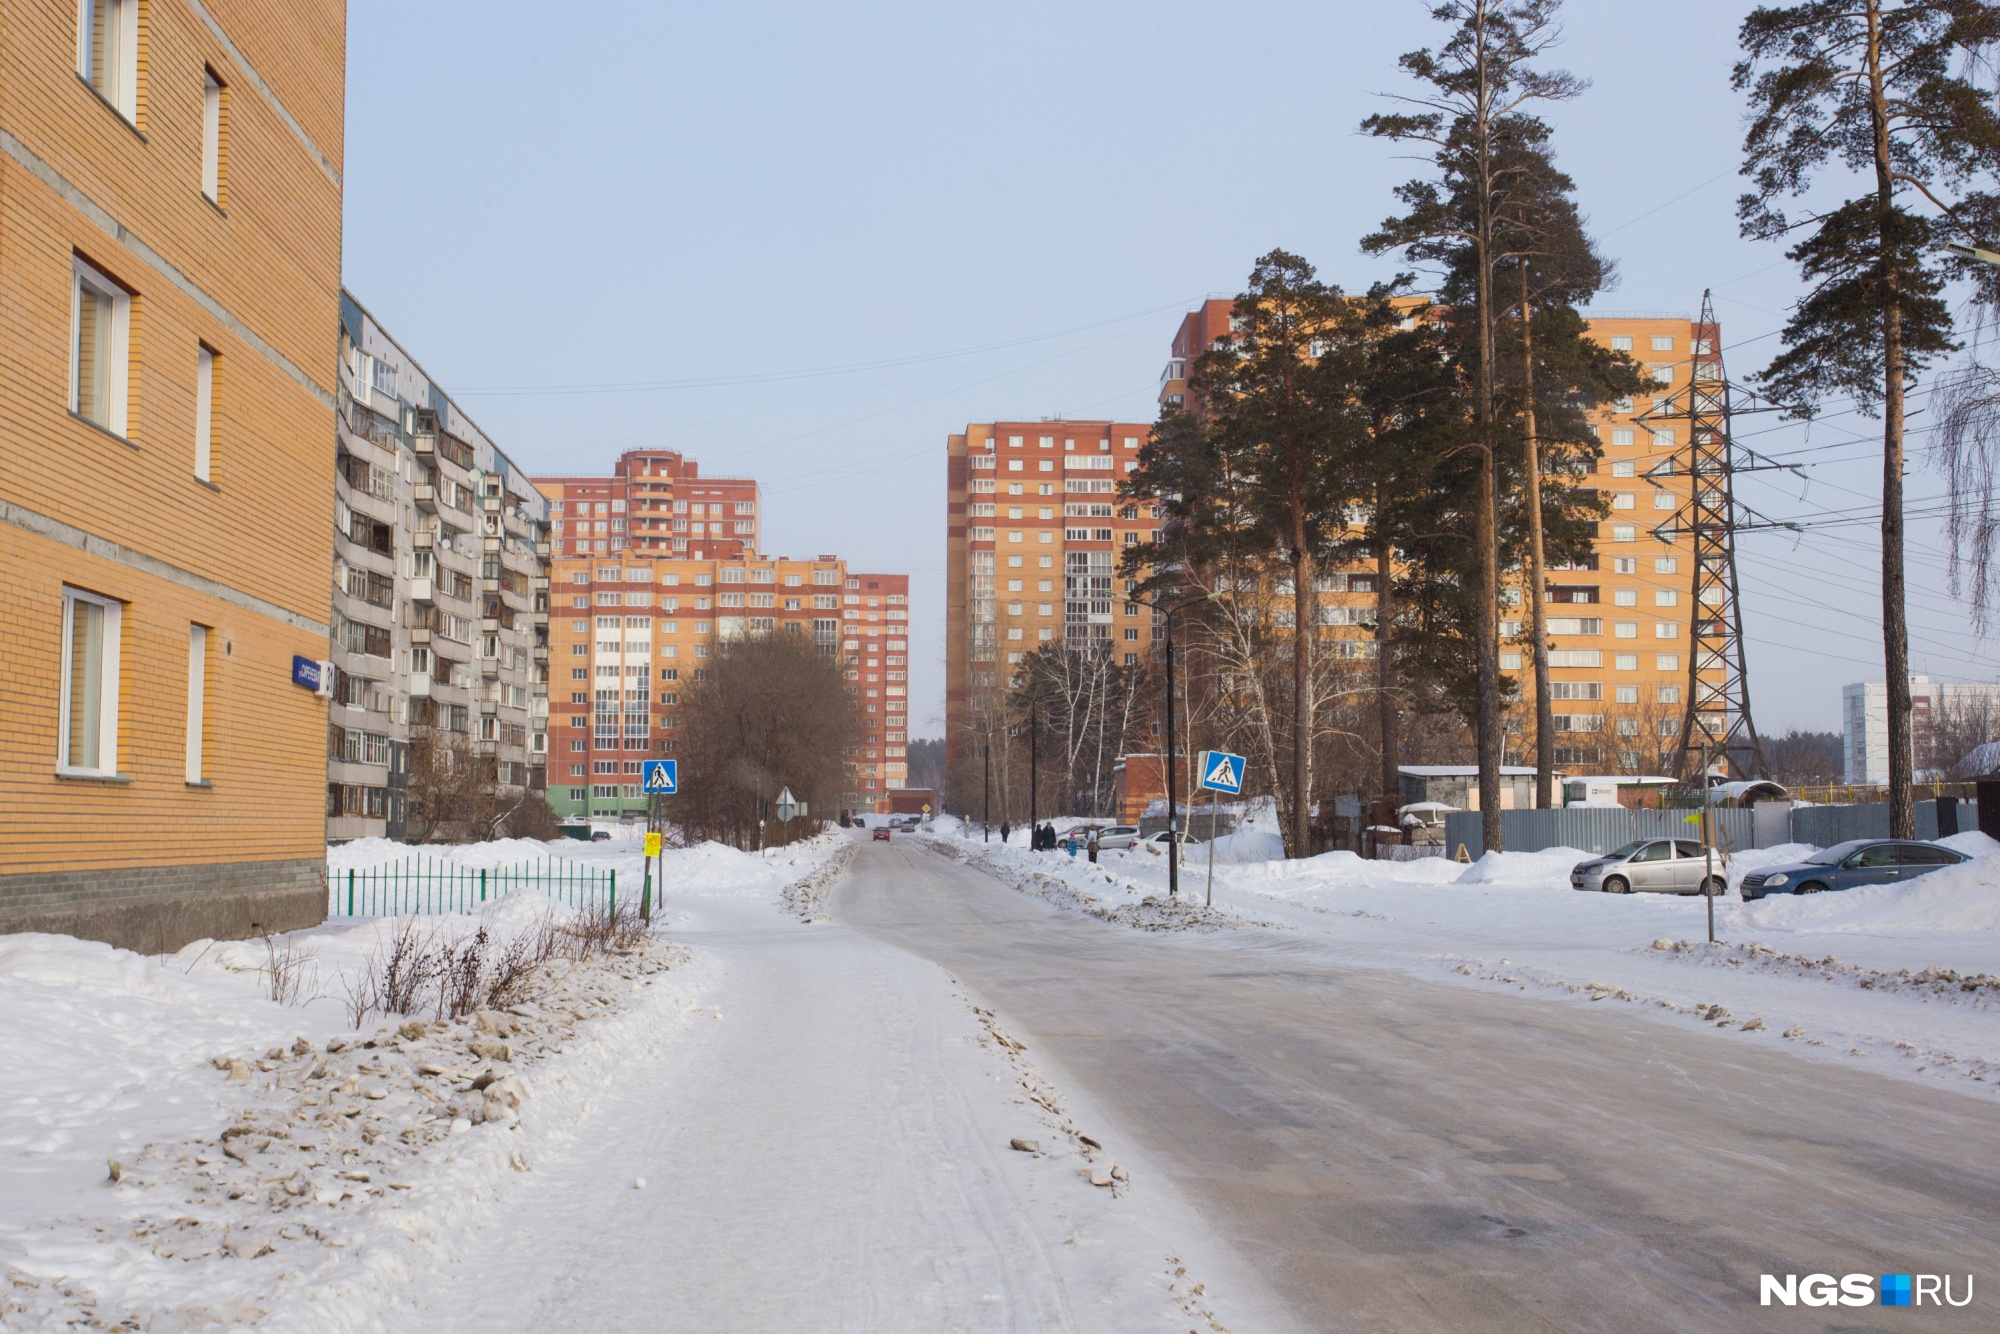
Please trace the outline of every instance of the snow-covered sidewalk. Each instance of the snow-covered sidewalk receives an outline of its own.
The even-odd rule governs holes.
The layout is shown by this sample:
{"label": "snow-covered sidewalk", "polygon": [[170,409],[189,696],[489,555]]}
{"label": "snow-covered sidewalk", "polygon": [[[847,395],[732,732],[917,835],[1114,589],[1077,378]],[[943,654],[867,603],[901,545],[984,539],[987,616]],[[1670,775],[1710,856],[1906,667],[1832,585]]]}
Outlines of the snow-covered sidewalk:
{"label": "snow-covered sidewalk", "polygon": [[1598,1003],[1628,1004],[1677,1023],[1703,1026],[1732,1042],[1780,1044],[1988,1095],[2000,1091],[2000,846],[1974,832],[1948,841],[1976,859],[1909,884],[1743,903],[1733,890],[1747,871],[1800,858],[1812,850],[1799,845],[1736,854],[1728,867],[1732,893],[1714,903],[1717,945],[1707,944],[1707,903],[1697,896],[1580,894],[1568,885],[1569,869],[1589,855],[1575,850],[1492,854],[1469,867],[1439,857],[1397,864],[1336,852],[1294,862],[1271,858],[1277,836],[1257,827],[1219,841],[1212,913],[1201,907],[1207,891],[1207,848],[1197,845],[1181,868],[1181,905],[1168,902],[1165,858],[1145,849],[1102,853],[1096,866],[1081,856],[1027,852],[1019,835],[1006,847],[941,819],[928,837],[933,845],[1035,895],[1141,929],[1274,929],[1345,962]]}
{"label": "snow-covered sidewalk", "polygon": [[507,1209],[477,1227],[425,1300],[424,1329],[911,1331],[1046,1329],[1207,1331],[1224,1327],[1213,1292],[1230,1293],[1238,1313],[1258,1308],[1227,1252],[1166,1182],[1087,1105],[1064,1090],[1004,1028],[932,964],[828,921],[811,887],[777,902],[764,893],[669,892],[670,933],[717,966],[694,1033],[654,1063],[635,1063],[562,1156],[541,1160]]}
{"label": "snow-covered sidewalk", "polygon": [[[760,857],[710,845],[669,853],[652,940],[626,953],[549,971],[531,1002],[457,1022],[374,1015],[353,1030],[344,982],[393,941],[399,922],[336,922],[275,942],[320,971],[303,1005],[274,1002],[265,942],[200,946],[155,960],[61,937],[0,937],[0,1067],[11,1071],[0,1115],[0,1327],[55,1330],[91,1322],[135,1328],[823,1330],[1223,1330],[1223,1294],[1240,1328],[1267,1326],[1257,1285],[1173,1189],[1113,1127],[936,966],[829,922],[826,898],[854,844],[834,834]],[[498,866],[552,853],[639,881],[636,842],[424,849],[461,866]],[[498,947],[543,919],[549,905],[517,894],[472,917],[415,919],[443,937],[486,929]],[[409,855],[394,844],[335,849],[336,869]]]}

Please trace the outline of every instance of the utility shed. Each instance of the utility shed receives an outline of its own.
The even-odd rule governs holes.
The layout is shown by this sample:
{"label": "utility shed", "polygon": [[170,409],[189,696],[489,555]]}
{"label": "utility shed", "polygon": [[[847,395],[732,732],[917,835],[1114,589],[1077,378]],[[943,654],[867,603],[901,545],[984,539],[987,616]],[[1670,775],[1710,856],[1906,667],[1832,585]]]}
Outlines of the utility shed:
{"label": "utility shed", "polygon": [[[1411,765],[1399,767],[1402,805],[1435,800],[1463,810],[1478,810],[1478,770],[1476,765]],[[1528,809],[1534,806],[1534,768],[1520,766],[1501,766],[1501,809]],[[1558,792],[1563,776],[1559,772],[1554,777]]]}

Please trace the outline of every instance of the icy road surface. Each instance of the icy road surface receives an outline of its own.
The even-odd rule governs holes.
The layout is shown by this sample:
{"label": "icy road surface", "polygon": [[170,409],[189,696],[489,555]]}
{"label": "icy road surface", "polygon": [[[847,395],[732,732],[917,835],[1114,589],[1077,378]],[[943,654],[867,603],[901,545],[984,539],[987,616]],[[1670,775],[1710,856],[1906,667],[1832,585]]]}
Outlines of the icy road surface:
{"label": "icy road surface", "polygon": [[1768,1046],[1743,1047],[1645,1012],[1456,986],[1336,959],[1308,936],[1252,926],[1150,934],[1057,908],[910,842],[865,847],[833,898],[835,919],[935,960],[1000,1012],[1129,1132],[1238,1253],[1253,1259],[1308,1328],[1414,1331],[1651,1331],[1860,1328],[1824,1311],[1759,1307],[1760,1273],[1973,1272],[1981,1281],[1976,1311],[1949,1312],[1967,1327],[1991,1328],[2000,1273],[2000,1113],[1990,1101]]}

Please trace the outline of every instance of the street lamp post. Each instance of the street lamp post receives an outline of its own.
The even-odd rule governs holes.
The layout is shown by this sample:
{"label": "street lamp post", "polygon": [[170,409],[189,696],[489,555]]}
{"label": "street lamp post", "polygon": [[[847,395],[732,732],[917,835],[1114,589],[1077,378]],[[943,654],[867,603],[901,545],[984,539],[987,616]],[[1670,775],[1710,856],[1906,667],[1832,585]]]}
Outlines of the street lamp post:
{"label": "street lamp post", "polygon": [[990,841],[990,802],[991,770],[990,757],[991,731],[990,726],[983,735],[982,754],[984,775],[983,782],[982,815],[982,842]]}
{"label": "street lamp post", "polygon": [[1030,819],[1031,847],[1035,847],[1037,842],[1034,836],[1037,829],[1038,773],[1038,705],[1031,702],[1029,724],[1030,746]]}
{"label": "street lamp post", "polygon": [[1173,647],[1173,624],[1176,613],[1206,599],[1201,596],[1167,604],[1128,596],[1128,600],[1140,602],[1162,613],[1164,630],[1163,644],[1165,663],[1166,749],[1165,782],[1168,805],[1168,862],[1170,899],[1178,898],[1179,845],[1176,792],[1177,775],[1176,754],[1175,700],[1176,688]]}

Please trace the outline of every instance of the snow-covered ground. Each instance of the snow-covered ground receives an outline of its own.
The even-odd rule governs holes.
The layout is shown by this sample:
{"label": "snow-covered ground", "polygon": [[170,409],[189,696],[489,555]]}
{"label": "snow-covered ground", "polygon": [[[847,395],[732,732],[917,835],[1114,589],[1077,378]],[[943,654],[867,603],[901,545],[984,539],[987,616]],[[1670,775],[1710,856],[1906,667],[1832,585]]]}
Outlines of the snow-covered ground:
{"label": "snow-covered ground", "polygon": [[928,835],[936,846],[993,871],[1028,892],[1141,928],[1274,928],[1345,961],[1545,994],[1641,1007],[1668,1022],[1704,1025],[1726,1041],[1781,1044],[1980,1092],[2000,1091],[2000,844],[1973,832],[1944,841],[1975,859],[1906,884],[1743,903],[1735,889],[1750,870],[1798,859],[1812,850],[1800,844],[1736,854],[1727,867],[1731,893],[1713,902],[1716,944],[1707,944],[1707,902],[1698,896],[1581,894],[1568,887],[1569,870],[1590,855],[1576,850],[1491,854],[1468,867],[1440,857],[1406,862],[1366,861],[1343,851],[1290,862],[1272,856],[1278,836],[1254,816],[1244,831],[1217,842],[1213,913],[1201,907],[1208,892],[1207,847],[1195,845],[1180,869],[1181,906],[1168,903],[1165,858],[1146,849],[1102,853],[1095,867],[1080,855],[1028,852],[1020,833],[1006,846],[982,841],[980,829],[940,820]]}
{"label": "snow-covered ground", "polygon": [[[1276,1327],[1236,1260],[1137,1150],[935,966],[829,923],[823,898],[854,841],[836,833],[759,857],[711,844],[668,853],[652,938],[630,952],[548,969],[526,1003],[461,1022],[349,1014],[351,986],[410,919],[333,923],[273,942],[201,943],[162,959],[56,936],[0,936],[0,1070],[0,1327],[416,1329],[1223,1329],[1226,1304],[1241,1328]],[[639,877],[636,840],[422,849],[463,866],[502,866],[553,855]],[[535,932],[559,907],[519,894],[472,916],[415,918],[434,937],[463,941],[483,927],[496,951]],[[367,841],[330,850],[336,871],[409,857],[403,846]],[[291,1004],[272,999],[274,960],[300,980]]]}

